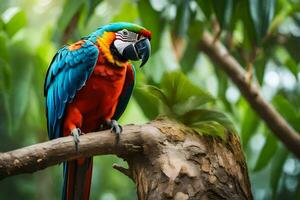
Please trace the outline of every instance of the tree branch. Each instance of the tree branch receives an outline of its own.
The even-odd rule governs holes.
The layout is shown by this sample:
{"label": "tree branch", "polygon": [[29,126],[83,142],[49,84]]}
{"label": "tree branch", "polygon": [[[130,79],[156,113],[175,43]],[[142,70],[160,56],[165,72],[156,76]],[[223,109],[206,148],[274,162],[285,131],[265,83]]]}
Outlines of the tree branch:
{"label": "tree branch", "polygon": [[246,99],[251,106],[258,114],[264,121],[267,125],[273,132],[285,145],[290,151],[294,153],[296,157],[300,158],[300,136],[271,105],[263,99],[259,92],[258,88],[254,84],[249,84],[245,75],[245,71],[242,67],[220,42],[213,43],[213,37],[209,33],[205,32],[201,40],[200,46],[201,50],[209,56],[213,62],[216,62],[225,72],[236,85],[239,89],[242,94]]}
{"label": "tree branch", "polygon": [[66,160],[70,160],[82,157],[88,157],[96,155],[113,154],[120,156],[127,156],[132,153],[142,152],[143,150],[142,144],[145,144],[145,134],[149,137],[156,137],[154,133],[158,131],[153,126],[147,125],[142,126],[134,125],[124,126],[124,130],[118,144],[115,143],[115,135],[108,130],[87,134],[80,136],[79,150],[77,154],[72,136],[57,139],[37,144],[12,151],[4,153],[0,153],[0,179],[10,176],[22,173],[31,173],[62,162]]}
{"label": "tree branch", "polygon": [[115,142],[115,135],[108,131],[104,131],[86,134],[80,137],[80,144],[79,153],[76,152],[74,142],[72,137],[65,137],[31,146],[5,153],[0,154],[0,178],[3,178],[21,173],[30,173],[61,162],[85,156],[92,156],[104,154],[115,154],[123,158],[127,161],[129,168],[127,169],[117,165],[113,167],[130,178],[136,183],[138,198],[142,200],[173,199],[233,199],[252,200],[250,183],[248,175],[247,168],[238,137],[234,134],[228,134],[228,138],[226,142],[216,137],[202,136],[181,124],[175,121],[171,121],[164,118],[161,118],[148,124],[140,126],[135,125],[125,126],[118,145]]}

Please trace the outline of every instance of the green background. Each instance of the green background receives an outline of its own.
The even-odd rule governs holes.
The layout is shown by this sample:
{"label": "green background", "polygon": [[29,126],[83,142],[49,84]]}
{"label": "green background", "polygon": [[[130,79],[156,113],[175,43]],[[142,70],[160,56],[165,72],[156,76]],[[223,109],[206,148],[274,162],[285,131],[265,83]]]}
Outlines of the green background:
{"label": "green background", "polygon": [[[100,26],[111,22],[124,21],[141,24],[152,31],[152,57],[142,69],[137,69],[137,84],[134,94],[125,113],[120,120],[121,124],[135,123],[141,124],[153,119],[159,114],[166,114],[178,118],[198,107],[213,109],[223,113],[230,118],[241,139],[248,165],[254,197],[258,200],[267,199],[300,199],[300,163],[270,132],[263,122],[251,109],[236,87],[231,82],[218,65],[213,64],[209,58],[199,50],[199,42],[203,31],[210,31],[215,37],[219,37],[235,58],[245,67],[253,64],[253,81],[258,83],[263,97],[274,106],[295,129],[300,133],[300,64],[300,4],[299,0],[169,0],[77,0],[0,0],[0,151],[4,152],[47,140],[46,124],[43,91],[43,82],[49,64],[56,51],[65,43],[71,43],[90,33]],[[2,180],[0,184],[0,199],[60,199],[62,180],[62,166],[54,166],[32,174],[20,175]],[[113,163],[126,164],[115,156],[97,156],[94,165],[91,199],[107,200],[124,199],[136,199],[134,182],[111,168]],[[232,125],[219,113],[211,113],[212,126],[192,125],[202,133],[208,132],[223,137],[225,129],[231,129]],[[197,121],[207,120],[200,117],[204,110],[198,111],[185,117]],[[173,102],[163,102],[161,90]],[[169,87],[173,80],[179,82],[176,86]]]}

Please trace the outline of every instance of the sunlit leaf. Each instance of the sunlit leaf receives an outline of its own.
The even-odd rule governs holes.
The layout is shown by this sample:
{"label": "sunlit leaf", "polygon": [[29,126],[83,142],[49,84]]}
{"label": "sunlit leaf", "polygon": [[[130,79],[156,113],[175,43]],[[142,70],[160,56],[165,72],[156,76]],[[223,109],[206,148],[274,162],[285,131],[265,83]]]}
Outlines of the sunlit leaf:
{"label": "sunlit leaf", "polygon": [[260,152],[259,156],[256,162],[254,169],[254,171],[258,171],[266,167],[269,163],[273,157],[277,149],[277,140],[273,134],[268,132],[268,134],[266,138],[266,141],[261,151]]}
{"label": "sunlit leaf", "polygon": [[[126,22],[135,22],[138,16],[138,14],[137,7],[131,2],[124,1],[122,4],[121,10],[119,11],[117,15],[113,17],[112,21],[115,22],[125,21]],[[129,11],[131,12],[128,12]]]}
{"label": "sunlit leaf", "polygon": [[226,140],[227,132],[227,131],[224,126],[215,121],[203,121],[205,122],[198,121],[200,122],[196,122],[189,126],[192,128],[200,134],[206,135],[215,136],[222,138],[224,140]]}
{"label": "sunlit leaf", "polygon": [[26,25],[27,21],[26,15],[24,11],[23,10],[19,10],[8,20],[10,21],[5,22],[4,29],[5,27],[5,30],[10,37],[12,37],[21,29]]}
{"label": "sunlit leaf", "polygon": [[192,110],[186,113],[179,118],[182,123],[193,126],[194,123],[200,122],[213,121],[218,123],[231,132],[236,132],[234,126],[234,125],[230,119],[223,113],[214,110],[204,109],[194,109],[196,110]]}

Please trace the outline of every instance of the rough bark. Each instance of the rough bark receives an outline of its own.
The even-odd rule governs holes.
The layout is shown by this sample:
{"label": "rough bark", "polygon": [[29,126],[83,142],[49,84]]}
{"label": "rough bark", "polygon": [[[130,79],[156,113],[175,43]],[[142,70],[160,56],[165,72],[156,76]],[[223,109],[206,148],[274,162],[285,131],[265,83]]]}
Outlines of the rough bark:
{"label": "rough bark", "polygon": [[76,153],[73,141],[71,137],[66,137],[5,153],[0,154],[0,177],[2,178],[16,174],[33,172],[58,163],[83,156],[92,156],[104,154],[115,154],[128,161],[129,166],[129,170],[117,165],[113,167],[133,179],[136,184],[138,196],[140,200],[178,199],[176,200],[193,199],[252,199],[251,189],[246,165],[237,135],[229,134],[226,142],[222,141],[221,139],[207,136],[201,136],[190,129],[176,122],[164,119],[159,119],[148,124],[140,126],[134,125],[125,126],[118,145],[116,144],[115,136],[108,131],[104,131],[95,133],[91,133],[81,136],[80,149]]}
{"label": "rough bark", "polygon": [[236,61],[234,57],[230,55],[226,48],[218,41],[214,42],[212,37],[209,33],[205,32],[203,35],[200,45],[201,50],[203,50],[212,60],[212,61],[217,63],[219,67],[221,67],[228,76],[236,85],[239,89],[241,93],[246,99],[253,109],[262,119],[270,129],[284,144],[296,157],[300,158],[300,134],[295,131],[287,122],[273,107],[273,106],[264,100],[255,84],[251,84],[246,77],[245,71],[240,64]]}

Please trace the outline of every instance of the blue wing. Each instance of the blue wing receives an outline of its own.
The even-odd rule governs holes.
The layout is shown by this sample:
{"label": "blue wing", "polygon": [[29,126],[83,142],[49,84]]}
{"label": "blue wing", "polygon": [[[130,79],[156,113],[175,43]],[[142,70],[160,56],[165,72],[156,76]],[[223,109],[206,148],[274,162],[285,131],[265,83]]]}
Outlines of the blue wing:
{"label": "blue wing", "polygon": [[47,121],[48,135],[50,139],[53,139],[62,136],[61,126],[63,117],[65,110],[67,104],[72,101],[77,91],[81,89],[93,71],[98,57],[99,51],[97,47],[91,42],[87,40],[84,40],[79,48],[74,50],[70,50],[67,45],[59,50],[54,57],[51,63],[47,73],[44,88],[44,92],[46,99],[46,111]]}
{"label": "blue wing", "polygon": [[119,98],[118,104],[116,108],[116,110],[112,119],[118,120],[121,116],[125,110],[129,101],[130,97],[131,97],[135,82],[135,69],[133,65],[131,65],[127,67],[126,76],[124,86],[122,90],[121,94]]}

